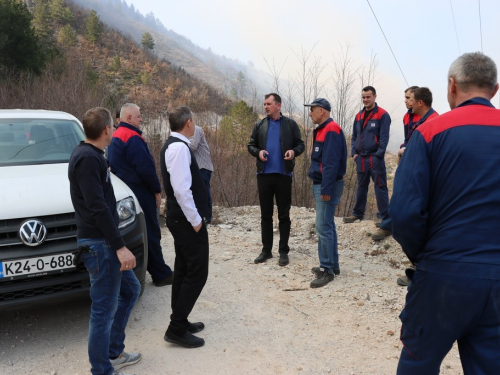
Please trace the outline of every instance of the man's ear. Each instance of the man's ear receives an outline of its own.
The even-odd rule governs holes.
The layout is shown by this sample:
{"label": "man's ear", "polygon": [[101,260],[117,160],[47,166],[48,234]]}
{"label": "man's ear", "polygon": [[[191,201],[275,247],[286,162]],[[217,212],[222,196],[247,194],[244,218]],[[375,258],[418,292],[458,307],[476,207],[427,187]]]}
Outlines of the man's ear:
{"label": "man's ear", "polygon": [[497,83],[494,88],[492,92],[491,97],[492,99],[495,96],[499,89],[499,83]]}

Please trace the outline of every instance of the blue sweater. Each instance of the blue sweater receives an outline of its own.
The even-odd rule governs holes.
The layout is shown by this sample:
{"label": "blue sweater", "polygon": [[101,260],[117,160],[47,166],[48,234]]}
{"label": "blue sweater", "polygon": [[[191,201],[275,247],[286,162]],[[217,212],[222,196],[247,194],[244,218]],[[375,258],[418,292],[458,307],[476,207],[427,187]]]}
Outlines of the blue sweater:
{"label": "blue sweater", "polygon": [[494,108],[489,101],[482,98],[474,98],[461,104],[453,110],[426,122],[415,130],[396,173],[394,189],[389,212],[393,222],[393,236],[400,244],[411,261],[418,263],[417,269],[450,275],[459,275],[500,280],[500,174],[497,169],[500,164],[500,111]]}

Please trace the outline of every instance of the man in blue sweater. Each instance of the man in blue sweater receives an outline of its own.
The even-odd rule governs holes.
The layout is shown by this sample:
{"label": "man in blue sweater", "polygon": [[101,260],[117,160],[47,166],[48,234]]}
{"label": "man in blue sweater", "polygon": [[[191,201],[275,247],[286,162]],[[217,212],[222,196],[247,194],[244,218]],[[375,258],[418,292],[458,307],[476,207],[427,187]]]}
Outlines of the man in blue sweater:
{"label": "man in blue sweater", "polygon": [[291,225],[289,212],[291,207],[292,193],[292,174],[295,163],[295,158],[304,152],[305,147],[297,123],[292,119],[282,115],[280,111],[281,107],[281,97],[275,93],[265,95],[264,108],[267,116],[255,124],[248,146],[249,153],[256,158],[257,174],[257,183],[261,212],[262,252],[253,262],[262,263],[272,258],[273,236],[273,220],[274,198],[278,209],[279,229],[280,236],[279,251],[280,255],[278,265],[283,266],[289,265],[289,248],[288,243]]}
{"label": "man in blue sweater", "polygon": [[141,127],[142,119],[139,107],[132,103],[123,104],[120,114],[121,121],[108,148],[108,157],[112,171],[116,175],[127,184],[136,196],[144,212],[146,222],[148,242],[148,257],[147,270],[151,275],[154,284],[159,287],[173,284],[173,274],[171,268],[166,264],[162,252],[161,243],[161,232],[158,220],[157,210],[161,203],[161,186],[156,171],[155,162],[142,135]]}
{"label": "man in blue sweater", "polygon": [[313,193],[316,204],[316,218],[315,225],[318,236],[318,251],[320,267],[313,267],[312,272],[316,274],[317,278],[311,282],[310,287],[315,288],[324,286],[334,279],[335,275],[340,275],[337,237],[334,219],[335,210],[340,201],[344,185],[343,177],[346,171],[347,149],[345,137],[341,128],[330,116],[331,106],[327,99],[317,98],[310,104],[304,105],[311,107],[309,115],[316,126],[313,135],[313,145],[311,157],[311,163],[308,175],[313,181]]}
{"label": "man in blue sweater", "polygon": [[397,170],[390,210],[394,238],[399,242],[407,256],[416,266],[406,298],[406,304],[400,316],[402,323],[401,338],[403,345],[397,373],[406,375],[421,374],[438,374],[442,360],[457,341],[464,374],[498,374],[500,366],[500,193],[500,174],[496,173],[500,160],[500,112],[489,102],[498,90],[497,69],[493,60],[481,53],[465,53],[452,63],[448,75],[448,102],[452,110],[421,125],[415,130]]}

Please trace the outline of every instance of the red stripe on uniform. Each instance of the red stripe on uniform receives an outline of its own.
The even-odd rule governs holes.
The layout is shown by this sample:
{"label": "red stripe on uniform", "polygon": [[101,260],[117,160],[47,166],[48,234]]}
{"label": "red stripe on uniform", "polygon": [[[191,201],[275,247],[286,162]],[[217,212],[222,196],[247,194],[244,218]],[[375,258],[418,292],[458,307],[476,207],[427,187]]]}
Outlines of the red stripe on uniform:
{"label": "red stripe on uniform", "polygon": [[481,105],[469,105],[457,108],[451,111],[441,115],[431,120],[428,120],[415,130],[421,133],[426,142],[430,142],[433,138],[435,136],[451,128],[462,126],[500,126],[500,111],[492,107]]}

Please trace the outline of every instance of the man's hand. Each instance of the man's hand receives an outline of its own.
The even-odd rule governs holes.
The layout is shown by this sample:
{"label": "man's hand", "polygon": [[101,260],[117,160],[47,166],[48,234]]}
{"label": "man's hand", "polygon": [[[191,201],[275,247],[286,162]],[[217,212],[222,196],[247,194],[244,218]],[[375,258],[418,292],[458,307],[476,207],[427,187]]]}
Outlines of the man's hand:
{"label": "man's hand", "polygon": [[353,161],[355,161],[358,156],[358,154],[354,154],[356,155],[353,155],[352,159],[353,157]]}
{"label": "man's hand", "polygon": [[132,252],[126,247],[125,246],[116,251],[116,252],[121,265],[120,271],[132,270],[132,269],[136,267],[136,259]]}
{"label": "man's hand", "polygon": [[193,227],[193,229],[196,230],[194,231],[198,233],[200,230],[203,224],[203,219],[198,225]]}
{"label": "man's hand", "polygon": [[156,204],[156,208],[159,208],[161,204],[161,194],[159,193],[155,193]]}
{"label": "man's hand", "polygon": [[325,201],[330,201],[331,197],[330,195],[321,195],[322,200]]}
{"label": "man's hand", "polygon": [[268,152],[265,150],[261,150],[259,153],[259,157],[261,161],[266,162],[267,160]]}
{"label": "man's hand", "polygon": [[400,148],[398,152],[398,164],[400,160],[401,160],[402,156],[403,155],[405,151],[405,147],[401,148]]}
{"label": "man's hand", "polygon": [[294,158],[294,152],[293,150],[290,150],[286,151],[285,155],[284,160],[293,160]]}

